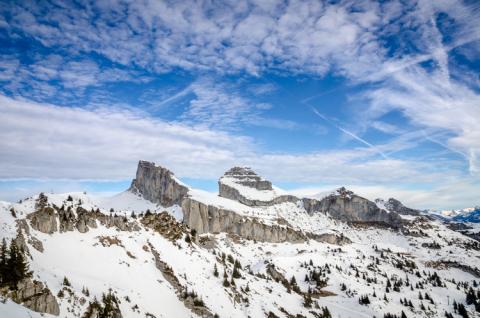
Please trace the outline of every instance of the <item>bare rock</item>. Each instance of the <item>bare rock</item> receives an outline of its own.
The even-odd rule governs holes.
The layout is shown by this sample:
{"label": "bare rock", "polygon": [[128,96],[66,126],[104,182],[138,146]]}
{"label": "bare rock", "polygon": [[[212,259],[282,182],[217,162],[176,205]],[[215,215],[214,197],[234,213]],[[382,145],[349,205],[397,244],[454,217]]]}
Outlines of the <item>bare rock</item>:
{"label": "bare rock", "polygon": [[179,223],[172,215],[165,211],[158,214],[147,214],[141,219],[141,223],[145,226],[153,229],[160,234],[171,241],[175,241],[181,238],[183,234],[188,232],[186,227],[183,223]]}
{"label": "bare rock", "polygon": [[13,300],[18,303],[22,304],[26,307],[34,311],[42,313],[46,313],[58,316],[60,312],[58,303],[55,297],[47,287],[44,287],[43,283],[31,279],[31,278],[27,278],[20,281],[17,285],[17,289],[14,295]]}
{"label": "bare rock", "polygon": [[57,231],[57,221],[56,214],[55,210],[51,207],[46,206],[40,209],[28,215],[27,217],[30,221],[32,228],[39,231],[44,233],[51,234]]}
{"label": "bare rock", "polygon": [[190,198],[187,198],[183,200],[182,208],[184,215],[184,223],[191,228],[196,230],[198,234],[207,233],[215,233],[224,232],[238,235],[242,238],[268,242],[303,242],[307,240],[306,235],[300,231],[295,230],[288,226],[272,225],[267,225],[255,218],[247,218],[238,214],[233,211],[223,209],[212,205],[208,205]]}
{"label": "bare rock", "polygon": [[[218,182],[219,188],[219,196],[229,199],[237,201],[245,205],[254,207],[265,206],[270,206],[286,202],[296,202],[300,199],[291,195],[278,195],[274,190],[270,181],[264,179],[256,174],[251,168],[245,167],[233,167],[222,176]],[[260,194],[259,198],[255,199],[247,196],[240,191],[233,185],[239,185],[243,187],[250,188],[254,191]],[[262,193],[265,194],[265,198],[260,199]]]}
{"label": "bare rock", "polygon": [[391,198],[386,202],[384,204],[385,208],[389,211],[399,213],[397,214],[408,215],[417,216],[421,214],[421,211],[404,206],[401,202],[393,198]]}
{"label": "bare rock", "polygon": [[183,199],[188,192],[188,188],[180,183],[169,170],[159,166],[155,166],[154,162],[140,161],[137,170],[136,177],[132,182],[132,184],[129,190],[135,193],[139,193],[146,199],[152,202],[161,204],[162,206],[167,207],[177,204],[180,205]]}
{"label": "bare rock", "polygon": [[321,200],[306,198],[303,199],[303,204],[308,213],[315,213],[319,212],[328,214],[335,219],[347,222],[365,222],[373,224],[375,222],[384,224],[394,228],[401,227],[402,223],[401,217],[396,212],[388,212],[379,208],[375,203],[341,188],[336,193],[326,197]]}

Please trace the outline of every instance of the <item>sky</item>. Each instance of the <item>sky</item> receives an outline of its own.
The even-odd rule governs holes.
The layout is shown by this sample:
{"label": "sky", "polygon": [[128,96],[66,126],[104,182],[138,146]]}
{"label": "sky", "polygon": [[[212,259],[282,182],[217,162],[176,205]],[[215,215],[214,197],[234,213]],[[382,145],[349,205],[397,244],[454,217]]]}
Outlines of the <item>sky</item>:
{"label": "sky", "polygon": [[371,199],[395,197],[415,208],[450,209],[480,205],[480,23],[480,2],[451,0],[387,1],[159,1],[101,1],[1,1],[0,14],[0,200],[16,200],[43,191],[67,192],[84,191],[100,194],[120,192],[128,188],[139,160],[148,160],[168,168],[186,183],[210,191],[216,191],[218,179],[229,167],[245,164],[284,189],[314,193],[345,186]]}

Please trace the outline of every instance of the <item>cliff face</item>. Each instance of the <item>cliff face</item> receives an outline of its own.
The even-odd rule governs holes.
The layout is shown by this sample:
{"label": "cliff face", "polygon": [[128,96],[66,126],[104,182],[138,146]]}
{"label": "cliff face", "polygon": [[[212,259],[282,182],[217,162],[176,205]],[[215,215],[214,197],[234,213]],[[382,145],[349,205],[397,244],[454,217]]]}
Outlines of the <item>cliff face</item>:
{"label": "cliff face", "polygon": [[343,188],[336,191],[338,192],[320,200],[304,198],[303,203],[306,210],[310,214],[318,212],[326,213],[328,212],[330,216],[338,220],[349,222],[371,222],[382,223],[394,227],[399,227],[403,223],[401,218],[396,212],[388,212],[379,208],[375,203],[359,196],[355,195],[351,192]]}
{"label": "cliff face", "polygon": [[417,216],[421,214],[419,210],[409,208],[405,206],[399,201],[393,198],[391,198],[384,204],[386,209],[391,212],[395,212],[404,215],[410,215]]}
{"label": "cliff face", "polygon": [[11,296],[14,301],[34,311],[42,313],[46,313],[57,316],[60,314],[59,305],[55,297],[47,287],[41,282],[33,280],[30,278],[26,278],[18,282],[17,286],[16,291],[12,292]]}
{"label": "cliff face", "polygon": [[[184,223],[199,233],[212,233],[225,232],[238,235],[244,238],[272,242],[300,242],[308,239],[307,234],[294,229],[287,225],[264,224],[261,215],[264,208],[287,202],[297,203],[302,202],[309,215],[318,212],[328,213],[332,218],[343,221],[358,222],[374,222],[383,223],[393,227],[401,226],[401,218],[395,213],[389,213],[378,208],[376,204],[368,200],[355,195],[343,188],[339,189],[337,193],[321,200],[309,199],[300,199],[292,195],[288,195],[273,187],[271,182],[257,175],[252,169],[244,167],[235,167],[227,171],[219,180],[219,196],[259,210],[260,217],[246,217],[226,207],[219,207],[214,201],[192,198],[188,188],[180,183],[169,170],[146,161],[139,161],[136,177],[133,181],[130,191],[141,193],[144,198],[166,207],[177,204],[182,206]],[[46,230],[55,231],[53,222]],[[333,238],[327,238],[331,240],[338,240]]]}
{"label": "cliff face", "polygon": [[98,212],[84,210],[81,206],[74,210],[48,206],[27,215],[27,217],[33,229],[37,230],[43,233],[50,234],[57,232],[65,232],[78,230],[81,233],[88,232],[90,228],[97,228],[97,220],[101,224],[107,227],[114,227],[123,231],[134,231],[139,229],[137,224],[129,220],[123,216],[113,215],[108,215]]}
{"label": "cliff face", "polygon": [[241,194],[239,190],[235,188],[223,183],[219,180],[219,195],[222,197],[234,200],[248,206],[252,207],[256,207],[271,206],[276,204],[280,204],[286,202],[296,202],[300,199],[292,195],[283,195],[277,196],[269,200],[255,199],[249,198]]}
{"label": "cliff face", "polygon": [[191,228],[196,230],[198,234],[207,233],[214,233],[225,232],[238,235],[244,238],[253,240],[277,243],[286,241],[291,242],[302,242],[306,240],[306,236],[302,232],[294,230],[288,226],[270,225],[263,224],[255,218],[246,218],[232,211],[223,209],[218,207],[200,202],[190,198],[186,198],[183,202],[182,207],[184,214],[184,222]]}
{"label": "cliff face", "polygon": [[188,192],[188,188],[177,181],[172,172],[151,162],[143,161],[139,161],[137,170],[136,177],[132,182],[132,184],[129,190],[135,192],[142,194],[144,198],[152,202],[161,204],[162,206],[167,207],[177,204],[180,205],[183,199]]}
{"label": "cliff face", "polygon": [[251,169],[247,167],[234,167],[227,171],[219,180],[219,196],[225,198],[237,201],[245,205],[253,207],[270,206],[286,202],[296,202],[299,200],[295,196],[289,195],[281,195],[274,190],[270,181],[266,180],[259,176]]}

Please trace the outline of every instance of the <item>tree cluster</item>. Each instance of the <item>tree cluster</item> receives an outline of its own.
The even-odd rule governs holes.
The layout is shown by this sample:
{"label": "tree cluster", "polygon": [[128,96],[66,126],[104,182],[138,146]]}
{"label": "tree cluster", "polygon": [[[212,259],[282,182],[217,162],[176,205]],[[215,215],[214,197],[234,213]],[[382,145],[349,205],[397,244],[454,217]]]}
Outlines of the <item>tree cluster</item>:
{"label": "tree cluster", "polygon": [[24,255],[23,251],[18,248],[13,240],[11,240],[9,246],[4,238],[3,239],[0,246],[0,286],[8,286],[12,289],[16,288],[18,282],[27,277],[31,276],[29,269],[28,263]]}

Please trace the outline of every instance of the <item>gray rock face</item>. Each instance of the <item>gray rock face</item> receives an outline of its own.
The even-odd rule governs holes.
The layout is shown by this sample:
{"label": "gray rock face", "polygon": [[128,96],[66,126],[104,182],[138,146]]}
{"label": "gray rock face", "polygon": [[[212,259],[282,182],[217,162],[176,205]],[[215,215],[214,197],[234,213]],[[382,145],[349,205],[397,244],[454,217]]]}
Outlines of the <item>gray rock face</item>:
{"label": "gray rock face", "polygon": [[340,235],[329,233],[318,234],[314,234],[308,233],[307,236],[317,241],[331,244],[336,245],[346,245],[352,243],[352,241],[347,237],[342,234]]}
{"label": "gray rock face", "polygon": [[183,199],[188,192],[188,188],[178,183],[174,177],[173,173],[162,167],[157,167],[154,163],[145,161],[139,161],[136,177],[132,182],[132,184],[129,190],[133,192],[142,194],[144,198],[152,202],[161,204],[162,206],[167,207],[177,204],[180,205]]}
{"label": "gray rock face", "polygon": [[106,227],[115,227],[122,231],[134,231],[139,230],[139,225],[135,222],[131,222],[125,216],[111,215],[106,215],[100,212],[88,211],[81,207],[77,208],[75,214],[72,209],[65,210],[63,207],[56,210],[52,207],[46,207],[41,210],[32,213],[27,216],[33,229],[44,233],[51,234],[57,231],[64,232],[77,230],[82,233],[86,232],[91,228],[97,228],[97,221]]}
{"label": "gray rock face", "polygon": [[317,212],[328,213],[335,219],[348,222],[371,222],[382,223],[394,227],[399,227],[403,223],[401,218],[396,212],[387,212],[378,208],[376,204],[366,199],[349,192],[345,192],[344,189],[339,189],[337,194],[331,195],[321,200],[304,198],[303,201],[304,206],[308,213],[313,213]]}
{"label": "gray rock face", "polygon": [[391,212],[395,212],[399,214],[406,215],[410,215],[417,216],[421,214],[419,210],[409,208],[405,206],[399,201],[393,198],[391,198],[386,202],[384,204],[386,209]]}
{"label": "gray rock face", "polygon": [[185,198],[182,204],[182,209],[184,213],[184,222],[191,228],[196,230],[198,234],[207,233],[212,233],[225,232],[238,235],[243,238],[275,243],[282,242],[302,242],[307,240],[306,235],[287,226],[267,225],[254,218],[246,218],[234,212],[199,202],[190,198]]}
{"label": "gray rock face", "polygon": [[28,215],[27,217],[30,221],[32,228],[39,231],[44,233],[51,234],[57,231],[57,220],[55,210],[51,207],[44,207],[39,210]]}
{"label": "gray rock face", "polygon": [[245,205],[253,207],[270,206],[277,204],[280,204],[286,202],[296,202],[299,200],[297,197],[290,195],[283,195],[276,197],[271,200],[266,201],[250,199],[242,195],[238,190],[223,183],[219,180],[219,195],[222,197],[237,201]]}
{"label": "gray rock face", "polygon": [[44,287],[44,286],[41,282],[35,281],[29,278],[21,280],[17,285],[17,290],[13,299],[16,303],[22,304],[26,307],[34,311],[42,313],[46,313],[58,316],[60,312],[58,303],[56,299],[48,288]]}
{"label": "gray rock face", "polygon": [[252,188],[259,190],[273,190],[271,182],[263,179],[254,172],[251,168],[247,167],[233,167],[224,174],[225,177],[229,177],[235,179],[237,183]]}
{"label": "gray rock face", "polygon": [[240,191],[226,183],[227,180],[243,186],[261,191],[274,191],[271,182],[260,177],[251,169],[247,167],[234,167],[227,171],[218,183],[219,187],[219,196],[240,202],[245,205],[254,207],[263,206],[270,206],[286,202],[297,202],[299,199],[291,195],[283,195],[275,197],[270,200],[259,200],[248,198],[240,193]]}

